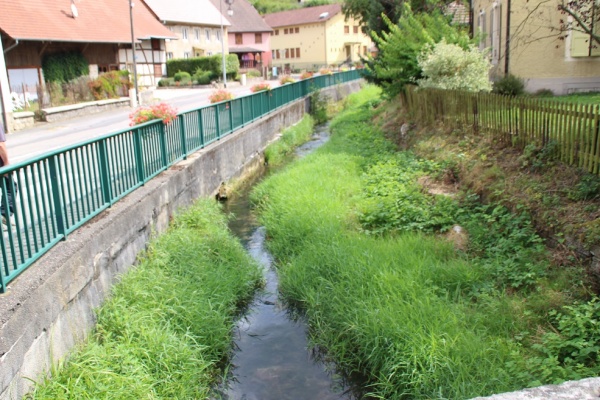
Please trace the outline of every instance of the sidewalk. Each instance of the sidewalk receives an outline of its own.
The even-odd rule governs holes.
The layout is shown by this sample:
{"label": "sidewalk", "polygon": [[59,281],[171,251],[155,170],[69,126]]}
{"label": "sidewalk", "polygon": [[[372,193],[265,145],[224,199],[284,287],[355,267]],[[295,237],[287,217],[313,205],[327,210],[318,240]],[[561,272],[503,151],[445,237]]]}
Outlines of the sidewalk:
{"label": "sidewalk", "polygon": [[[7,145],[9,149],[10,160],[12,164],[24,161],[61,148],[75,144],[84,142],[97,137],[129,128],[129,116],[133,110],[130,106],[123,108],[82,116],[66,120],[54,122],[37,122],[34,127],[9,134],[7,138]],[[155,89],[153,102],[165,101],[174,107],[180,112],[196,109],[210,104],[208,98],[215,88],[201,87],[203,88],[187,88],[167,89],[159,88]],[[248,81],[246,86],[241,86],[239,82],[228,82],[227,88],[237,97],[250,94],[252,85],[263,80],[257,79]],[[279,81],[268,81],[272,88],[279,86]]]}

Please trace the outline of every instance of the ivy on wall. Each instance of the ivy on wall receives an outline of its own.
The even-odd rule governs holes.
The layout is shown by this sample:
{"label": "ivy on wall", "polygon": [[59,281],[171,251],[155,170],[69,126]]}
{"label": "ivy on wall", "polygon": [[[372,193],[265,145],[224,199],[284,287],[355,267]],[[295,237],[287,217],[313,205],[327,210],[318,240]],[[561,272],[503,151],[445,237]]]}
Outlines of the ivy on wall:
{"label": "ivy on wall", "polygon": [[82,54],[78,52],[66,52],[64,53],[57,53],[45,56],[42,61],[42,68],[46,82],[57,82],[61,83],[70,81],[81,76],[89,74],[89,66],[88,62]]}

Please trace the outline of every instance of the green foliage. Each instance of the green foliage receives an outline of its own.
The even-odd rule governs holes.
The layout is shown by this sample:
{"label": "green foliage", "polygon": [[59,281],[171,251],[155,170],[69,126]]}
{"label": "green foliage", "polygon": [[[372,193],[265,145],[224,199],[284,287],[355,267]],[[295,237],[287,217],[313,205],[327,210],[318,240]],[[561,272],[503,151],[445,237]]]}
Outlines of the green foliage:
{"label": "green foliage", "polygon": [[307,142],[313,134],[314,122],[312,116],[306,115],[300,122],[289,128],[284,131],[280,139],[271,144],[265,151],[265,162],[272,166],[278,166],[282,164],[293,151],[297,147],[301,144]]}
{"label": "green foliage", "polygon": [[431,47],[427,47],[418,57],[418,63],[424,77],[418,83],[420,87],[425,87],[452,90],[461,90],[477,92],[491,92],[492,85],[488,75],[492,65],[486,55],[472,44],[466,50],[456,44],[447,44],[444,38],[442,41]]}
{"label": "green foliage", "polygon": [[434,12],[430,14],[413,14],[409,7],[405,6],[402,16],[396,26],[388,19],[384,18],[389,27],[389,32],[384,32],[379,35],[373,33],[373,38],[379,49],[379,55],[374,59],[367,61],[365,79],[382,87],[387,98],[393,98],[403,91],[404,87],[408,84],[414,84],[423,77],[417,58],[425,48],[439,42],[444,38],[448,44],[456,44],[465,49],[470,45],[471,41],[467,33],[454,26],[450,25],[448,17],[438,12]]}
{"label": "green foliage", "polygon": [[532,172],[539,172],[555,163],[559,153],[558,142],[554,140],[550,140],[545,146],[538,146],[534,143],[531,143],[525,146],[523,153],[519,159],[522,167],[531,171]]}
{"label": "green foliage", "polygon": [[600,300],[595,297],[586,302],[576,302],[569,306],[564,306],[561,312],[552,310],[548,313],[553,329],[543,334],[539,343],[533,344],[534,353],[528,357],[522,358],[508,365],[511,370],[518,370],[522,379],[529,380],[529,386],[539,385],[542,381],[549,381],[553,383],[560,383],[566,380],[577,380],[590,376],[597,376],[600,372],[600,331],[598,327],[600,323]]}
{"label": "green foliage", "polygon": [[[184,59],[172,59],[167,61],[167,77],[174,77],[176,73],[181,71],[189,73],[191,75],[195,74],[197,70],[210,71],[214,77],[222,76],[222,55],[213,55],[206,57],[200,57]],[[226,67],[226,72],[228,77],[233,77],[239,72],[239,60],[235,54],[228,54],[225,61]]]}
{"label": "green foliage", "polygon": [[343,3],[343,10],[346,16],[352,16],[360,21],[366,28],[367,32],[372,32],[380,36],[384,32],[389,32],[390,26],[384,21],[387,19],[395,23],[400,19],[405,10],[405,5],[408,5],[413,10],[418,13],[428,13],[440,8],[441,3],[435,0],[345,0]]}
{"label": "green foliage", "polygon": [[62,83],[70,81],[81,76],[89,74],[89,65],[83,54],[76,52],[69,52],[65,53],[57,53],[44,56],[42,60],[42,68],[46,82],[57,82]]}
{"label": "green foliage", "polygon": [[98,312],[96,329],[89,338],[88,343],[52,372],[52,377],[38,384],[29,399],[82,399],[86,398],[111,399],[188,399],[207,398],[224,359],[230,351],[232,329],[241,304],[248,302],[262,279],[261,270],[227,229],[226,219],[217,203],[206,198],[176,217],[169,231],[152,242],[147,253],[139,260],[139,264],[125,275]]}
{"label": "green foliage", "polygon": [[207,85],[211,83],[214,77],[213,73],[210,71],[204,71],[200,69],[197,69],[192,78],[194,82],[195,82],[200,85]]}
{"label": "green foliage", "polygon": [[254,78],[261,77],[262,75],[260,71],[255,69],[252,69],[247,71],[247,76],[250,78]]}
{"label": "green foliage", "polygon": [[310,105],[309,113],[313,118],[317,125],[324,123],[328,120],[327,109],[327,99],[323,96],[319,90],[312,90],[309,95],[309,99]]}
{"label": "green foliage", "polygon": [[368,168],[364,175],[363,182],[363,195],[362,200],[358,205],[358,217],[364,229],[368,232],[377,234],[394,232],[413,231],[434,232],[447,230],[456,220],[457,203],[445,196],[432,196],[424,193],[417,181],[418,177],[429,173],[433,173],[440,168],[435,164],[424,160],[420,160],[410,153],[404,152],[386,160],[378,162]]}
{"label": "green foliage", "polygon": [[174,79],[172,78],[163,78],[159,80],[158,85],[160,87],[166,87],[173,86],[174,84]]}
{"label": "green foliage", "polygon": [[493,93],[509,96],[517,96],[525,94],[525,83],[523,79],[511,74],[509,74],[500,78],[494,82],[493,87]]}
{"label": "green foliage", "polygon": [[[123,92],[126,92],[132,85],[129,79],[129,74],[127,70],[125,74],[120,71],[111,71],[100,75],[94,80],[89,82],[89,87],[95,99],[98,100],[110,98],[117,98]],[[121,93],[119,91],[121,88]]]}
{"label": "green foliage", "polygon": [[185,71],[178,71],[178,72],[174,74],[173,78],[175,82],[186,82],[191,80],[191,74]]}
{"label": "green foliage", "polygon": [[591,200],[596,199],[600,197],[600,177],[589,173],[584,173],[580,178],[578,183],[575,186],[575,190],[568,194],[569,199],[574,201]]}
{"label": "green foliage", "polygon": [[265,14],[288,10],[300,8],[297,0],[250,0],[250,1],[260,14]]}

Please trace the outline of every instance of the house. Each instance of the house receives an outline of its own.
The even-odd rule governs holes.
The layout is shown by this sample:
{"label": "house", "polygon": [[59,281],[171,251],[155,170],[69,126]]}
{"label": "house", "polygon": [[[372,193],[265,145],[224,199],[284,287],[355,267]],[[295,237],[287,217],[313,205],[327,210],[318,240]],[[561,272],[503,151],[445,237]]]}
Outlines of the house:
{"label": "house", "polygon": [[[12,131],[12,110],[10,93],[14,91],[24,94],[23,89],[37,99],[37,87],[44,87],[43,60],[45,56],[60,53],[74,52],[82,54],[89,64],[90,76],[95,78],[99,73],[111,70],[128,69],[132,72],[136,63],[139,86],[149,86],[154,84],[156,78],[166,73],[165,39],[177,38],[161,24],[142,1],[132,1],[132,8],[129,1],[115,0],[29,0],[25,1],[0,1],[0,35],[4,58],[0,62],[0,85],[4,122],[7,131]],[[132,43],[135,43],[135,64],[133,58]]]}
{"label": "house", "polygon": [[166,42],[167,59],[175,59],[209,56],[215,54],[228,53],[228,41],[222,41],[222,37],[226,37],[227,29],[231,24],[209,0],[143,0],[150,7],[157,17],[179,40]]}
{"label": "house", "polygon": [[560,23],[569,19],[557,10],[556,4],[542,0],[472,0],[472,29],[475,34],[480,33],[480,49],[489,49],[490,60],[493,66],[492,77],[496,78],[511,74],[524,79],[527,91],[532,92],[543,89],[550,89],[556,94],[564,94],[585,91],[600,91],[600,52],[590,45],[589,35],[574,31],[569,31],[564,35],[559,35]]}
{"label": "house", "polygon": [[271,64],[271,37],[272,29],[263,19],[258,12],[250,2],[246,0],[234,0],[231,4],[227,4],[227,0],[211,0],[214,6],[223,11],[223,13],[228,12],[227,17],[231,24],[228,30],[228,34],[229,52],[237,55],[240,61],[240,68],[245,69],[254,68],[261,69]]}
{"label": "house", "polygon": [[360,61],[361,57],[369,54],[373,45],[372,40],[364,34],[358,21],[352,18],[346,19],[339,3],[320,6],[303,8],[264,15],[265,22],[274,30],[271,37],[272,65],[287,71],[305,69],[312,70],[328,66],[338,66],[342,64],[350,64]]}

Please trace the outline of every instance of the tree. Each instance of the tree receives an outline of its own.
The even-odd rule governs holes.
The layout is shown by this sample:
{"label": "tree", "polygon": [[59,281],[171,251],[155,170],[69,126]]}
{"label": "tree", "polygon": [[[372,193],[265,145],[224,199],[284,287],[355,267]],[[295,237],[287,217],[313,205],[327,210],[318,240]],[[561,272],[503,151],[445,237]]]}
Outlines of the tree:
{"label": "tree", "polygon": [[385,20],[386,18],[394,23],[398,21],[402,14],[404,4],[407,3],[414,12],[423,12],[430,11],[439,7],[442,3],[438,0],[344,0],[342,7],[346,17],[352,17],[360,21],[367,33],[374,32],[379,35],[383,32],[388,32],[388,25]]}
{"label": "tree", "polygon": [[402,92],[407,84],[415,84],[422,76],[422,71],[418,63],[418,55],[428,46],[432,46],[445,38],[447,43],[456,44],[462,48],[466,49],[472,41],[469,37],[467,32],[450,24],[448,17],[437,11],[430,13],[413,14],[409,5],[404,4],[402,14],[397,24],[392,23],[387,17],[383,17],[388,30],[372,34],[379,50],[378,56],[374,59],[369,59],[366,64],[366,79],[382,87],[386,96],[392,98]]}

